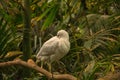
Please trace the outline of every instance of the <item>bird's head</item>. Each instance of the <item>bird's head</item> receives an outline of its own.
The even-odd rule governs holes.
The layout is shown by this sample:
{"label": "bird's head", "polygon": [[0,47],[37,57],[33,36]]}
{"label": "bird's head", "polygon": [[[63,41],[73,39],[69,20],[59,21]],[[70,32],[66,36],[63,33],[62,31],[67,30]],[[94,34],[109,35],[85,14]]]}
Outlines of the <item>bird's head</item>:
{"label": "bird's head", "polygon": [[57,37],[60,38],[68,39],[69,41],[69,36],[68,32],[67,32],[64,30],[59,30],[57,33]]}

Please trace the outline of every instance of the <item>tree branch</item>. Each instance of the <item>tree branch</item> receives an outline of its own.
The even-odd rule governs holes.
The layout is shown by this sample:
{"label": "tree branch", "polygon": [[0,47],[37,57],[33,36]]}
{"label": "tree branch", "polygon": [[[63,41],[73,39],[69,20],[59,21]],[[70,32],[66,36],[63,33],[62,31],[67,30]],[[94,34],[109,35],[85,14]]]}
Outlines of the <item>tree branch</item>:
{"label": "tree branch", "polygon": [[77,78],[73,76],[68,74],[64,74],[54,75],[55,74],[51,75],[53,74],[51,73],[46,70],[42,68],[41,68],[35,64],[35,62],[31,59],[30,59],[26,62],[19,59],[17,59],[17,60],[5,62],[0,63],[0,67],[10,66],[15,65],[21,65],[35,70],[45,75],[49,78],[52,79],[50,78],[59,79],[72,80],[77,80]]}

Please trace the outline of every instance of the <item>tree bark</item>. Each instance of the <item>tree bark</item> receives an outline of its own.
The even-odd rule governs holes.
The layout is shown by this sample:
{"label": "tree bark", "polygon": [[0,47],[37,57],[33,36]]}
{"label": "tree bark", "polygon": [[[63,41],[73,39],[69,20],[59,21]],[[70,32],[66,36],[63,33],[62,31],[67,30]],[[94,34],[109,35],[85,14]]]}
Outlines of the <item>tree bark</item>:
{"label": "tree bark", "polygon": [[24,14],[24,27],[23,40],[23,54],[24,52],[23,57],[24,60],[28,60],[31,56],[31,38],[30,40],[31,36],[31,24],[30,26],[31,19],[31,15],[30,4],[30,0],[24,0],[24,12],[23,10]]}
{"label": "tree bark", "polygon": [[77,78],[71,75],[67,74],[61,74],[55,75],[45,70],[46,69],[41,68],[35,64],[33,60],[31,59],[30,59],[26,62],[19,59],[17,59],[17,60],[5,62],[0,63],[0,67],[4,67],[7,66],[7,67],[15,65],[20,65],[28,68],[33,69],[45,75],[49,78],[52,79],[52,78],[60,80],[77,80]]}

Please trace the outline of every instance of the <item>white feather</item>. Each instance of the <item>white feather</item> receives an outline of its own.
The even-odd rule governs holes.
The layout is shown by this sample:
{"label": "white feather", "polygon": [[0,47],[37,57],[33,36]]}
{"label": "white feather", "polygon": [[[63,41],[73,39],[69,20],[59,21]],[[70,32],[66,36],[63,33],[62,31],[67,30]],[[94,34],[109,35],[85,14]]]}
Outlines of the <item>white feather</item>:
{"label": "white feather", "polygon": [[60,59],[66,55],[70,49],[69,35],[68,34],[65,30],[60,30],[59,32],[58,30],[57,36],[55,36],[51,38],[43,44],[43,45],[38,53],[36,57],[37,57],[38,60],[43,61],[50,61],[51,62],[56,61]]}

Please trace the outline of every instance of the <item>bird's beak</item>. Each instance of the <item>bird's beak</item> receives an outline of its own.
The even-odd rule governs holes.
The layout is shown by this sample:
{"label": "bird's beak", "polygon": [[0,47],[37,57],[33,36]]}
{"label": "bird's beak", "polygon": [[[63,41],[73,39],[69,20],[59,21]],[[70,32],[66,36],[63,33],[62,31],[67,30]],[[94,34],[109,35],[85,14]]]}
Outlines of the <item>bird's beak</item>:
{"label": "bird's beak", "polygon": [[61,36],[57,35],[58,38],[61,38],[59,37]]}

